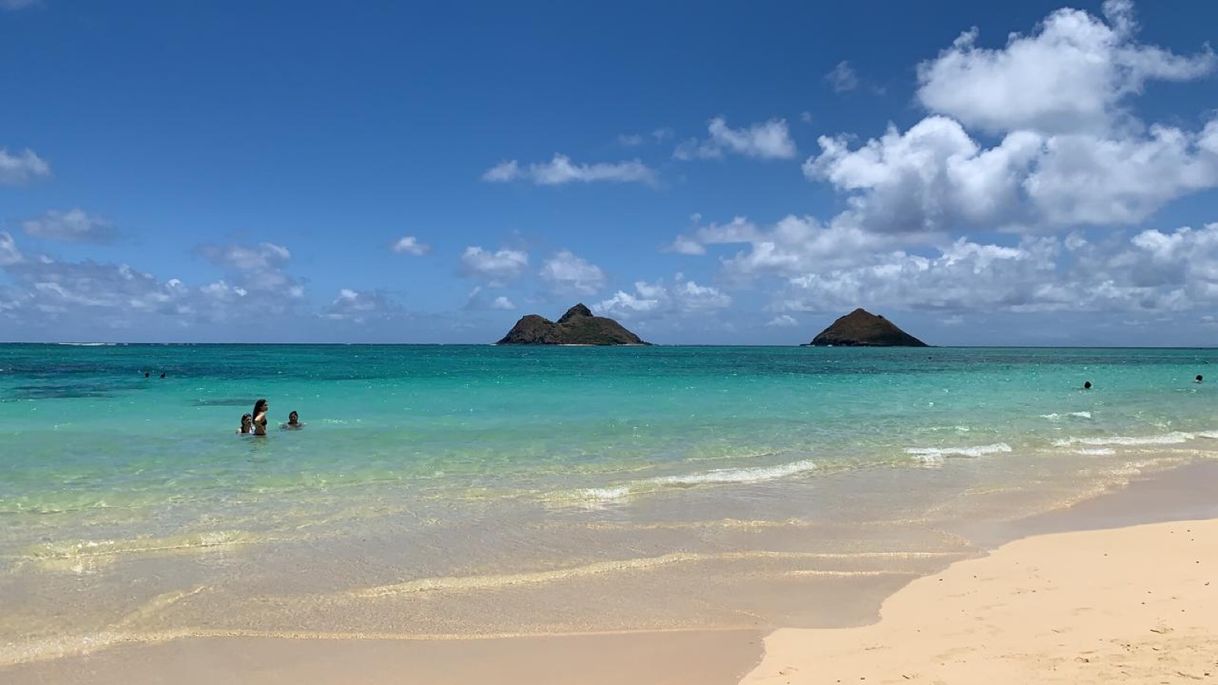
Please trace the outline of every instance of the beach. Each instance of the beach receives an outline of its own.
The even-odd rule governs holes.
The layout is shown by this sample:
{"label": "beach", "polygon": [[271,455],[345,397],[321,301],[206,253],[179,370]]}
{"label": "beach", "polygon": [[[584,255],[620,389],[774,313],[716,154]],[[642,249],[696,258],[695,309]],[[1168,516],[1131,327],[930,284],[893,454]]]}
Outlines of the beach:
{"label": "beach", "polygon": [[[875,624],[887,600],[1028,536],[1213,517],[1214,395],[1190,376],[1211,354],[1204,350],[823,350],[800,348],[501,349],[484,347],[336,346],[5,346],[0,423],[12,450],[0,495],[8,525],[0,535],[0,675],[15,682],[153,682],[234,678],[247,682],[389,682],[406,671],[419,683],[483,680],[492,673],[502,682],[729,682],[766,673],[791,639]],[[298,409],[306,428],[255,439],[235,435],[236,418],[262,396],[270,398],[272,423]],[[165,379],[141,377],[144,366],[169,370]],[[1091,392],[1077,387],[1082,377],[1099,379]]]}

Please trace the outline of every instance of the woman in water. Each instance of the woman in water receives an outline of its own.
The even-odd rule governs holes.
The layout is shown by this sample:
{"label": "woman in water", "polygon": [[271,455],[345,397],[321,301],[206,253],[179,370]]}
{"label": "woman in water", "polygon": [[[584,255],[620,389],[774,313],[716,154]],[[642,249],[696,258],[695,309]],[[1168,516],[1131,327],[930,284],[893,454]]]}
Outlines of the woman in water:
{"label": "woman in water", "polygon": [[253,423],[251,414],[247,413],[241,417],[241,424],[238,433],[242,435],[246,435],[253,432]]}
{"label": "woman in water", "polygon": [[266,399],[258,399],[253,408],[252,416],[254,435],[261,436],[266,436],[267,416],[269,409],[269,405]]}

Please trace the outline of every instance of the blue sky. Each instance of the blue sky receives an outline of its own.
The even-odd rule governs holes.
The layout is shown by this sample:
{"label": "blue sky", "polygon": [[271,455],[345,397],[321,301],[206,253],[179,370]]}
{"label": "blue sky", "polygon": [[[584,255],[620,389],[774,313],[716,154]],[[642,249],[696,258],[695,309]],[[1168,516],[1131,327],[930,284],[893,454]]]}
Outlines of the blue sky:
{"label": "blue sky", "polygon": [[771,3],[457,4],[443,8],[390,2],[167,3],[0,0],[0,340],[488,342],[496,339],[523,313],[556,317],[578,300],[661,343],[798,344],[856,305],[884,313],[924,339],[937,344],[1213,344],[1218,328],[1218,61],[1207,45],[1218,40],[1218,9],[1213,3],[1006,3]]}

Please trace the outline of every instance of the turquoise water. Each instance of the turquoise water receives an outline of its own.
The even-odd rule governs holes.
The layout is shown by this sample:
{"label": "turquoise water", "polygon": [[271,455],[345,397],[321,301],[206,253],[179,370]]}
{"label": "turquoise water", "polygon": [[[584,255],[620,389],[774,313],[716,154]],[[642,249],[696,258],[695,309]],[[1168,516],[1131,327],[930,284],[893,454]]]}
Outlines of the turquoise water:
{"label": "turquoise water", "polygon": [[[300,618],[319,596],[370,597],[369,590],[437,578],[464,588],[440,611],[423,616],[431,631],[504,631],[534,624],[544,631],[602,625],[583,616],[529,618],[545,601],[542,594],[519,597],[519,611],[491,625],[472,596],[501,586],[562,597],[560,570],[611,562],[627,579],[657,558],[675,568],[681,559],[766,559],[738,576],[721,569],[723,586],[775,572],[776,553],[919,543],[922,554],[955,553],[940,523],[950,517],[1012,516],[1065,502],[1151,465],[1218,454],[1218,386],[1191,381],[1218,357],[1211,349],[503,348],[484,346],[118,346],[0,345],[0,598],[16,609],[0,620],[0,636],[19,642],[72,632],[45,616],[65,611],[64,588],[74,590],[73,611],[90,606],[89,631],[111,630],[133,611],[163,631],[224,623],[207,609],[271,595],[298,608],[240,618],[242,629],[284,630],[306,623],[317,629],[364,630],[368,607],[351,607],[342,620]],[[237,436],[238,419],[262,396],[271,402],[271,432],[265,439]],[[639,625],[701,625],[724,620],[716,608],[684,611],[676,599],[672,616],[647,616]],[[150,614],[145,603],[184,592],[214,593],[191,608],[192,594]],[[276,430],[291,409],[300,411],[303,431]],[[612,574],[595,570],[570,576],[602,582]],[[628,607],[610,627],[633,627]],[[878,533],[886,524],[902,531],[892,541]],[[131,583],[151,579],[146,590],[130,595]]]}

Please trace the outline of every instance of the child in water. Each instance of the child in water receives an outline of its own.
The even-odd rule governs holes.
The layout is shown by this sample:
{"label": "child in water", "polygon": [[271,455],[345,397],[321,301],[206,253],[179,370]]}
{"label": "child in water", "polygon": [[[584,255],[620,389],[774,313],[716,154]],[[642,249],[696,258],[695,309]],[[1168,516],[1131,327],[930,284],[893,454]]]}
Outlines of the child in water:
{"label": "child in water", "polygon": [[247,413],[241,417],[241,424],[237,434],[245,435],[253,433],[253,423],[251,414]]}
{"label": "child in water", "polygon": [[288,420],[286,423],[281,424],[280,428],[286,430],[295,430],[303,428],[305,424],[299,422],[299,417],[297,411],[291,411],[289,415]]}

